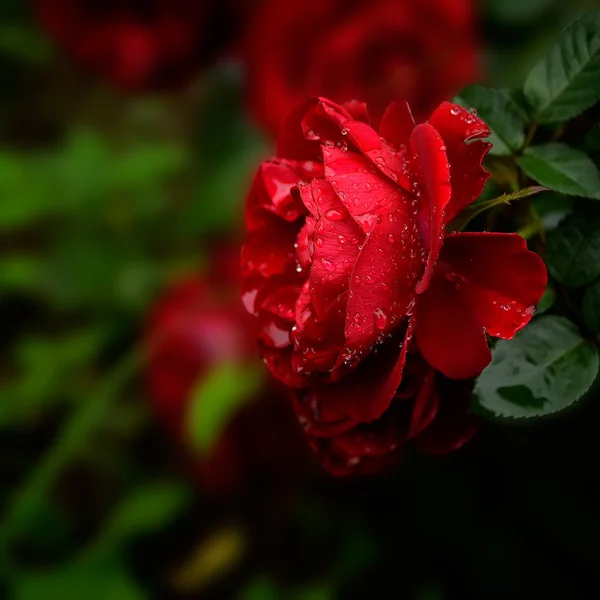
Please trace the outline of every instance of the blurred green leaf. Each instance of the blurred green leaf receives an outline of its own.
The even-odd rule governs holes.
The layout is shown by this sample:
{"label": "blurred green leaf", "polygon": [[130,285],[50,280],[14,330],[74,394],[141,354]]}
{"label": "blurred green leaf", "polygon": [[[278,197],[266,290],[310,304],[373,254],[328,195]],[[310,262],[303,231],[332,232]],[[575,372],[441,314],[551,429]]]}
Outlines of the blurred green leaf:
{"label": "blurred green leaf", "polygon": [[61,569],[42,571],[28,571],[12,585],[12,600],[40,600],[44,599],[77,600],[143,600],[148,597],[138,586],[127,571],[121,559],[116,557],[109,561],[98,562],[82,559],[74,562]]}
{"label": "blurred green leaf", "polygon": [[475,108],[478,114],[490,128],[491,133],[489,140],[493,145],[490,151],[491,155],[510,156],[520,149],[524,142],[526,121],[520,109],[506,92],[482,85],[470,85],[461,91],[460,95],[454,100],[466,108]]}
{"label": "blurred green leaf", "polygon": [[38,258],[32,255],[20,254],[14,254],[0,257],[0,286],[6,289],[15,290],[30,290],[35,289],[38,285],[42,276],[44,266],[42,261]]}
{"label": "blurred green leaf", "polygon": [[281,596],[276,584],[266,576],[259,576],[250,581],[242,590],[239,596],[238,600],[280,600]]}
{"label": "blurred green leaf", "polygon": [[128,541],[132,538],[161,528],[178,515],[191,499],[191,490],[189,486],[180,482],[166,482],[162,483],[152,483],[136,488],[117,508],[102,531],[99,538],[94,544],[94,552],[107,548],[110,549]]}
{"label": "blurred green leaf", "polygon": [[29,224],[47,214],[51,210],[46,201],[47,197],[44,181],[33,175],[26,158],[6,151],[0,151],[0,196],[2,200],[2,209],[0,213],[0,230],[13,228]]}
{"label": "blurred green leaf", "polygon": [[487,0],[485,4],[492,18],[498,21],[509,23],[519,23],[537,18],[557,4],[557,0]]}
{"label": "blurred green leaf", "polygon": [[81,380],[81,376],[105,340],[104,330],[91,328],[86,330],[74,331],[61,337],[25,337],[18,341],[14,350],[15,360],[20,375],[16,383],[9,387],[8,393],[3,393],[0,405],[0,428],[12,426],[48,408],[53,400],[63,401],[69,393],[81,392],[81,388],[77,389],[77,385]]}
{"label": "blurred green leaf", "polygon": [[544,313],[550,309],[554,304],[556,300],[556,293],[552,287],[548,285],[541,299],[536,308],[536,315],[540,315]]}
{"label": "blurred green leaf", "polygon": [[524,91],[532,110],[533,117],[537,122],[546,123],[565,121],[576,116],[600,99],[600,88],[597,84],[600,74],[600,11],[592,11],[577,19],[562,32],[549,52],[534,68],[525,82]]}
{"label": "blurred green leaf", "polygon": [[244,204],[255,170],[268,152],[268,147],[263,137],[248,118],[244,109],[241,76],[234,70],[226,66],[212,74],[212,85],[196,126],[197,130],[195,168],[197,183],[194,199],[180,219],[186,230],[207,231],[229,229],[241,226]]}
{"label": "blurred green leaf", "polygon": [[598,349],[591,343],[582,338],[575,325],[565,318],[556,316],[544,316],[531,322],[511,340],[499,340],[492,352],[492,362],[477,379],[475,390],[479,404],[496,416],[501,417],[523,418],[547,415],[565,409],[583,396],[595,380],[599,365]]}
{"label": "blurred green leaf", "polygon": [[586,326],[596,333],[600,333],[600,281],[597,281],[585,291],[582,302],[582,315]]}
{"label": "blurred green leaf", "polygon": [[562,221],[557,228],[549,233],[546,260],[549,271],[554,278],[566,286],[575,288],[589,283],[600,275],[600,212],[592,206],[586,207],[579,204],[576,210]]}
{"label": "blurred green leaf", "polygon": [[15,22],[0,23],[0,53],[5,54],[16,60],[34,65],[46,62],[53,55],[53,48],[40,34],[28,25],[14,21]]}
{"label": "blurred green leaf", "polygon": [[208,454],[231,418],[243,404],[252,399],[263,383],[264,371],[259,365],[253,364],[249,365],[225,363],[217,366],[209,374],[203,374],[191,392],[186,421],[188,439],[191,445],[201,453]]}
{"label": "blurred green leaf", "polygon": [[525,150],[524,155],[516,159],[519,165],[527,175],[542,185],[564,194],[600,199],[600,174],[593,162],[585,153],[558,142],[554,142],[543,145],[530,147]]}

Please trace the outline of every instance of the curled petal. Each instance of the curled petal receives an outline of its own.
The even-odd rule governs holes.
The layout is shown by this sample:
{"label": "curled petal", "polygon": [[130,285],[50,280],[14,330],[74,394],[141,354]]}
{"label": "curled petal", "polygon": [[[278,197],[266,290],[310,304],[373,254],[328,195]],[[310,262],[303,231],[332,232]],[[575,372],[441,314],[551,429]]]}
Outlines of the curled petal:
{"label": "curled petal", "polygon": [[472,386],[472,382],[463,382],[449,380],[438,376],[436,386],[439,397],[439,408],[436,418],[430,426],[415,439],[416,446],[422,451],[434,455],[445,454],[461,447],[473,437],[479,428],[480,420],[477,416],[469,413],[469,403]]}
{"label": "curled petal", "polygon": [[343,142],[338,116],[344,119],[352,119],[350,113],[343,107],[324,98],[314,97],[304,97],[282,121],[277,146],[277,155],[288,159],[316,161],[320,160],[320,144],[327,141],[334,142]]}
{"label": "curled petal", "polygon": [[464,108],[448,102],[443,102],[433,113],[428,120],[429,124],[435,128],[445,142],[449,162],[452,186],[452,196],[447,208],[445,218],[446,223],[450,222],[464,208],[473,202],[481,193],[486,181],[490,175],[482,166],[483,159],[491,147],[490,143],[476,139],[490,136],[490,130],[481,119]]}
{"label": "curled petal", "polygon": [[334,190],[352,217],[361,227],[365,233],[371,232],[376,225],[377,217],[383,215],[387,218],[391,215],[395,215],[408,221],[413,219],[412,198],[381,174],[370,162],[367,158],[356,152],[346,151],[336,147],[323,147],[323,153],[325,172],[325,177],[331,184]]}
{"label": "curled petal", "polygon": [[352,420],[356,422],[370,422],[380,417],[388,408],[401,381],[406,358],[406,354],[412,338],[413,322],[410,318],[403,340],[396,338],[381,346],[378,352],[371,354],[353,371],[334,383],[325,384],[315,387],[314,393],[319,405],[328,412],[329,420]]}
{"label": "curled petal", "polygon": [[465,288],[471,295],[471,303],[487,333],[492,336],[510,339],[515,333],[529,322],[545,290],[547,282],[547,271],[542,259],[535,253],[528,250],[525,239],[516,234],[500,233],[473,233],[455,234],[447,237],[442,254],[443,266],[469,287]]}
{"label": "curled petal", "polygon": [[322,319],[339,296],[347,292],[351,273],[359,252],[359,244],[365,236],[334,192],[330,184],[324,180],[316,180],[311,184],[314,201],[320,208],[321,217],[315,225],[313,236],[314,251],[310,276],[310,294],[317,318]]}
{"label": "curled petal", "polygon": [[390,214],[391,218],[383,218],[367,237],[355,263],[350,280],[350,291],[347,307],[345,333],[347,346],[352,349],[367,349],[377,340],[392,332],[402,321],[413,298],[415,286],[422,272],[421,253],[415,249],[419,244],[413,221],[408,224],[395,214]]}
{"label": "curled petal", "polygon": [[294,272],[296,268],[296,255],[295,246],[299,228],[299,224],[286,222],[265,212],[263,227],[259,230],[251,233],[242,249],[242,263],[246,271],[258,273],[264,277],[269,277],[287,272]]}
{"label": "curled petal", "polygon": [[444,211],[451,197],[450,176],[450,171],[444,143],[437,131],[427,123],[416,125],[411,136],[411,146],[417,157],[420,165],[423,183],[423,191],[421,195],[421,209],[419,213],[420,229],[428,250],[426,267],[422,278],[417,285],[416,292],[421,293],[428,287],[444,238]]}
{"label": "curled petal", "polygon": [[488,233],[461,233],[447,237],[440,256],[440,260],[429,289],[417,300],[417,340],[422,354],[432,366],[451,378],[463,379],[477,375],[489,363],[490,354],[484,332],[507,339],[511,337],[530,320],[546,286],[546,269],[540,257],[526,248],[525,240],[516,234]]}
{"label": "curled petal", "polygon": [[408,147],[412,131],[415,127],[415,122],[408,103],[404,101],[394,101],[388,107],[384,113],[379,128],[381,136],[397,150],[403,147]]}
{"label": "curled petal", "polygon": [[430,365],[451,378],[464,379],[475,376],[483,370],[492,359],[482,325],[473,310],[468,292],[464,287],[456,287],[455,282],[436,272],[427,291],[418,297],[416,308],[416,337],[419,350]]}
{"label": "curled petal", "polygon": [[293,221],[306,214],[305,210],[300,200],[291,194],[291,188],[301,180],[311,178],[313,173],[317,176],[323,172],[320,164],[308,161],[302,162],[279,160],[264,161],[259,168],[254,180],[248,199],[247,214],[246,220],[248,231],[254,231],[263,226],[265,213],[271,213],[287,221]]}
{"label": "curled petal", "polygon": [[363,122],[370,125],[370,118],[367,107],[367,103],[356,100],[352,100],[347,102],[342,105],[349,113],[354,120]]}

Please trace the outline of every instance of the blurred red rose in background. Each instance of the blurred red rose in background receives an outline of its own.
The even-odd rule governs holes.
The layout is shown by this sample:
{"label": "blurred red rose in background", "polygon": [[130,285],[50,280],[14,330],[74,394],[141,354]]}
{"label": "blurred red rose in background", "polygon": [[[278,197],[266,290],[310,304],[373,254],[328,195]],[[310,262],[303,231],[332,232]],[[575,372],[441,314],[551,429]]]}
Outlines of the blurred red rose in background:
{"label": "blurred red rose in background", "polygon": [[213,50],[212,46],[217,36],[224,37],[223,31],[214,31],[218,24],[213,19],[214,3],[194,0],[148,0],[144,2],[128,0],[35,0],[35,10],[40,25],[59,47],[83,67],[92,71],[119,87],[133,91],[160,89],[179,86],[187,82],[205,62]]}
{"label": "blurred red rose in background", "polygon": [[384,114],[378,133],[369,124],[365,106],[355,102],[342,107],[322,98],[307,98],[284,120],[278,146],[278,158],[260,166],[247,203],[248,238],[242,252],[244,300],[249,311],[258,317],[260,350],[272,373],[291,388],[310,388],[311,401],[319,407],[319,421],[330,423],[371,423],[386,413],[401,384],[408,350],[416,347],[430,366],[452,379],[468,379],[479,374],[491,359],[486,335],[509,339],[530,320],[545,289],[547,274],[542,258],[527,249],[525,239],[513,233],[446,233],[446,225],[479,196],[488,176],[481,163],[491,144],[480,139],[491,133],[483,121],[462,107],[444,101],[424,123],[416,124],[406,103],[393,102]]}
{"label": "blurred red rose in background", "polygon": [[320,458],[324,467],[334,475],[363,474],[375,473],[395,463],[408,443],[429,454],[443,454],[459,448],[476,433],[479,419],[468,412],[472,381],[459,381],[451,380],[436,372],[417,354],[409,354],[402,380],[389,407],[378,420],[371,423],[357,423],[351,419],[329,422],[322,419],[321,403],[322,399],[312,388],[297,390],[294,397],[294,406],[311,447]]}
{"label": "blurred red rose in background", "polygon": [[278,131],[281,120],[304,94],[323,95],[340,103],[354,99],[366,100],[376,123],[391,100],[407,100],[419,116],[428,114],[439,102],[459,92],[463,86],[475,80],[478,74],[478,49],[474,1],[468,0],[263,0],[254,14],[244,48],[244,56],[248,70],[248,90],[251,109],[260,123],[275,136]]}
{"label": "blurred red rose in background", "polygon": [[[146,327],[148,358],[146,381],[149,397],[159,418],[186,450],[201,488],[212,493],[230,494],[239,490],[254,472],[268,472],[277,477],[286,472],[300,471],[306,462],[305,443],[287,397],[280,385],[265,374],[265,380],[256,398],[247,400],[234,414],[208,455],[202,458],[188,447],[186,429],[192,391],[198,383],[210,376],[214,369],[225,364],[250,365],[256,360],[256,326],[239,301],[239,289],[228,268],[232,264],[228,256],[235,256],[239,265],[238,253],[223,249],[212,263],[214,273],[185,279],[175,284],[161,299],[151,312]],[[263,366],[257,361],[257,369]]]}

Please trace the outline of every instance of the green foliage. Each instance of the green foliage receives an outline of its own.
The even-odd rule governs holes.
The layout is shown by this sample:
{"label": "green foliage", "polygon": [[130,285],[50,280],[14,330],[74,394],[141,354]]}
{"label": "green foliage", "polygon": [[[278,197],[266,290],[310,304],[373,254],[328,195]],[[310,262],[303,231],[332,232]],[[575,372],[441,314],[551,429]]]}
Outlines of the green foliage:
{"label": "green foliage", "polygon": [[581,207],[565,218],[556,229],[549,233],[546,261],[550,274],[561,283],[569,287],[576,288],[591,282],[600,275],[600,212],[590,207]]}
{"label": "green foliage", "polygon": [[264,372],[260,365],[253,364],[249,365],[222,363],[207,374],[203,374],[191,391],[186,422],[188,426],[188,438],[191,444],[199,453],[208,454],[229,420],[242,405],[253,398],[264,379]]}
{"label": "green foliage", "polygon": [[494,346],[492,362],[482,373],[476,383],[475,392],[480,405],[495,416],[518,418],[539,417],[560,411],[570,406],[585,394],[598,374],[599,360],[598,350],[596,346],[582,338],[575,325],[563,317],[553,316],[544,316],[533,321],[511,340],[501,340]]}
{"label": "green foliage", "polygon": [[585,14],[570,25],[561,33],[546,57],[541,60],[531,72],[524,85],[524,93],[530,105],[533,119],[541,123],[551,123],[565,121],[576,116],[600,99],[600,89],[597,83],[600,73],[600,11],[594,11]]}
{"label": "green foliage", "polygon": [[551,309],[556,300],[556,293],[552,287],[548,285],[541,299],[536,308],[536,314],[540,315]]}
{"label": "green foliage", "polygon": [[570,195],[600,199],[600,174],[596,166],[584,152],[570,147],[562,143],[555,142],[527,148],[522,156],[517,159],[519,165],[527,175],[539,183],[555,191]]}
{"label": "green foliage", "polygon": [[464,89],[455,101],[466,108],[475,108],[478,114],[486,123],[492,132],[489,140],[493,145],[490,151],[491,155],[509,156],[521,148],[525,140],[525,132],[526,120],[520,108],[506,91],[499,90],[481,85],[471,85]]}
{"label": "green foliage", "polygon": [[582,302],[582,313],[583,319],[587,327],[596,333],[600,333],[600,281],[597,281],[585,291]]}

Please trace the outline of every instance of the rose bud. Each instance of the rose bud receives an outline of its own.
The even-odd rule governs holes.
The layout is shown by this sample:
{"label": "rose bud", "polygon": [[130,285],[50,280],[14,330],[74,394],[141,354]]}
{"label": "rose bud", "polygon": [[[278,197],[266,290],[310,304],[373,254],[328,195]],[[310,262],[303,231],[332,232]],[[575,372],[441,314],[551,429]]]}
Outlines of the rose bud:
{"label": "rose bud", "polygon": [[478,426],[478,419],[468,411],[472,382],[451,380],[436,372],[417,354],[409,354],[404,370],[402,380],[388,408],[380,418],[370,423],[358,423],[352,419],[330,422],[323,420],[319,396],[313,393],[313,389],[307,388],[296,391],[294,406],[311,448],[320,457],[323,467],[335,476],[376,473],[395,464],[408,444],[430,454],[443,454],[458,449],[475,434]]}
{"label": "rose bud", "polygon": [[398,99],[407,100],[425,116],[440,102],[453,95],[478,77],[478,46],[474,2],[470,0],[310,0],[298,1],[262,0],[250,24],[244,47],[244,57],[248,70],[248,97],[251,110],[261,124],[274,135],[278,133],[281,120],[304,94],[323,95],[339,103],[354,98],[367,100],[372,116],[378,121],[390,101]]}
{"label": "rose bud", "polygon": [[201,488],[214,494],[229,495],[240,490],[250,477],[270,473],[275,477],[289,471],[305,458],[300,429],[280,385],[265,374],[265,380],[254,399],[250,398],[232,416],[206,457],[191,449],[187,430],[192,390],[222,364],[251,365],[255,358],[255,325],[239,301],[237,286],[217,284],[219,277],[195,277],[178,282],[158,303],[149,316],[146,332],[148,360],[145,376],[149,396],[158,417],[179,442]]}
{"label": "rose bud", "polygon": [[530,320],[545,289],[547,274],[541,257],[527,249],[525,239],[513,233],[446,233],[446,225],[479,196],[489,175],[481,164],[491,144],[481,140],[491,133],[484,122],[468,110],[444,101],[424,122],[416,124],[406,103],[393,102],[383,115],[378,133],[368,124],[365,106],[357,103],[341,106],[321,98],[306,98],[284,119],[276,158],[260,165],[247,204],[247,240],[242,252],[244,300],[248,310],[258,318],[258,342],[264,361],[275,376],[292,388],[304,389],[317,401],[322,421],[370,423],[386,413],[402,382],[408,349],[417,349],[429,365],[450,379],[468,379],[478,375],[491,359],[486,335],[509,339]]}
{"label": "rose bud", "polygon": [[149,0],[145,2],[133,2],[129,0],[35,0],[34,5],[36,16],[42,28],[64,52],[81,65],[118,87],[131,91],[157,90],[181,86],[191,79],[213,51],[208,35],[210,19],[213,13],[212,3],[193,0]]}

